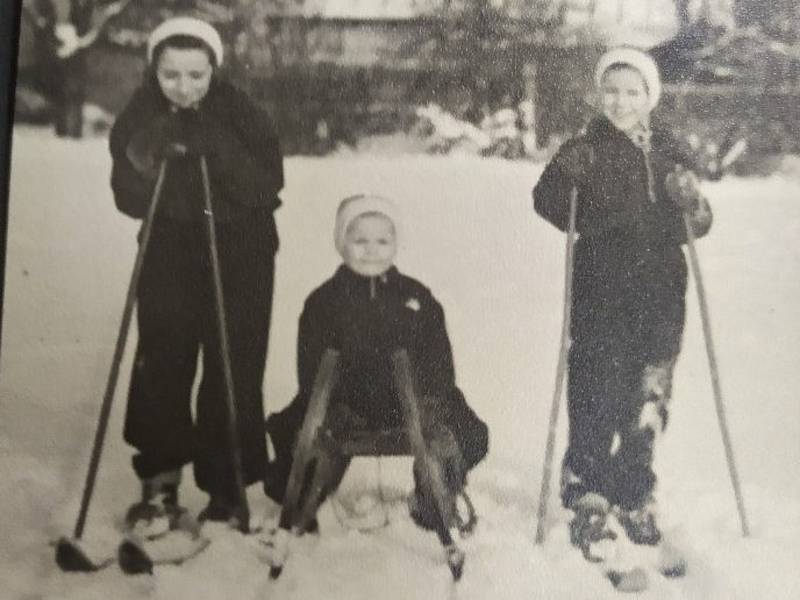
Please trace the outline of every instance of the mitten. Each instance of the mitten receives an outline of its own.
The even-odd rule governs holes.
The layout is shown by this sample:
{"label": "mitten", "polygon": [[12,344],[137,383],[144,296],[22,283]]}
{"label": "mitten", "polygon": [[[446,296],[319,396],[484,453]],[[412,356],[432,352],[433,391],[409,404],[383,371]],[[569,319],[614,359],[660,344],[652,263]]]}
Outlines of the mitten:
{"label": "mitten", "polygon": [[168,113],[155,118],[146,126],[133,135],[126,148],[126,155],[135,169],[146,178],[154,180],[157,176],[160,163],[164,160],[180,158],[186,155],[186,143],[182,124],[178,115],[174,113]]}
{"label": "mitten", "polygon": [[136,171],[147,179],[153,180],[157,177],[159,162],[159,152],[165,141],[165,128],[167,117],[159,117],[133,135],[125,149],[126,156]]}
{"label": "mitten", "polygon": [[667,175],[665,183],[668,194],[671,200],[683,210],[688,211],[692,211],[702,196],[699,187],[699,181],[693,172],[686,169],[678,164],[674,171]]}

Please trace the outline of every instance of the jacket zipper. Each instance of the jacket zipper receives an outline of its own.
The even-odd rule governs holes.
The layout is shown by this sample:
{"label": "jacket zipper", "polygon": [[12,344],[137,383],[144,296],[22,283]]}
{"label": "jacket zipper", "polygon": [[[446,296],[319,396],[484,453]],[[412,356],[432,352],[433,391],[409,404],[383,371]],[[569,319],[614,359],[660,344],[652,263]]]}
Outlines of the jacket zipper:
{"label": "jacket zipper", "polygon": [[375,300],[377,296],[377,283],[379,279],[381,283],[385,284],[388,282],[388,278],[385,272],[384,274],[377,276],[371,277],[369,278],[370,284],[370,300]]}
{"label": "jacket zipper", "polygon": [[649,201],[652,203],[656,203],[655,188],[655,184],[653,172],[649,155],[649,153],[642,148],[647,176],[647,188]]}

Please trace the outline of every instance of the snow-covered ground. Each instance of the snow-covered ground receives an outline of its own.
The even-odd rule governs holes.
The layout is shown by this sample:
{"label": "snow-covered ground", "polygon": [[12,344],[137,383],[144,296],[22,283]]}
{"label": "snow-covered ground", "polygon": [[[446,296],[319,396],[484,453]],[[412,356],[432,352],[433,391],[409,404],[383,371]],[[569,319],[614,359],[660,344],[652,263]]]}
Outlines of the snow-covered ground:
{"label": "snow-covered ground", "polygon": [[[294,352],[297,319],[305,295],[332,272],[338,262],[330,240],[335,207],[341,196],[372,189],[398,199],[406,216],[398,266],[429,284],[446,308],[460,385],[492,431],[490,457],[471,475],[470,490],[481,520],[473,537],[461,543],[468,556],[463,580],[454,587],[434,536],[416,529],[405,514],[402,497],[411,486],[408,459],[358,459],[336,500],[344,504],[381,485],[389,502],[390,525],[367,534],[344,527],[331,503],[320,512],[322,534],[294,540],[284,576],[270,584],[253,542],[229,531],[212,531],[215,542],[207,552],[182,567],[160,567],[154,576],[125,577],[114,567],[95,575],[66,575],[55,568],[51,540],[72,531],[135,249],[136,223],[115,211],[108,185],[109,163],[104,140],[57,141],[41,130],[19,129],[14,140],[2,349],[0,443],[0,574],[3,598],[313,599],[358,599],[614,598],[617,593],[567,542],[566,514],[551,497],[547,543],[534,545],[535,516],[560,329],[564,237],[533,214],[529,194],[541,168],[530,164],[454,157],[349,155],[320,159],[298,158],[287,160],[287,184],[278,218],[281,235],[272,337],[265,387],[269,411],[282,407],[295,391]],[[655,580],[645,598],[792,599],[800,597],[800,578],[794,565],[800,553],[800,402],[800,351],[796,342],[800,291],[800,182],[776,178],[726,181],[706,187],[717,217],[711,235],[698,244],[709,297],[728,416],[752,531],[750,539],[742,538],[716,419],[694,289],[690,289],[685,348],[678,364],[671,422],[657,455],[661,520],[689,556],[690,572],[682,581]],[[101,544],[139,491],[129,464],[131,452],[121,440],[121,421],[134,334],[123,366],[99,479],[85,538]],[[188,468],[182,497],[193,511],[201,508],[205,499],[193,486]],[[274,517],[276,509],[255,487],[249,491],[254,513]],[[562,406],[556,453],[563,452],[566,425]]]}

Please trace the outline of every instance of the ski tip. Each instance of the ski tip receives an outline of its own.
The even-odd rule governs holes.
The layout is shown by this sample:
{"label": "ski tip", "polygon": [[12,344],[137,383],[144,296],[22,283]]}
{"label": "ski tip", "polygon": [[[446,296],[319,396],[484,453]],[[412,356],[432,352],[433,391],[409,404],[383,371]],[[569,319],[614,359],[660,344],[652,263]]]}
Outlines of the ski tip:
{"label": "ski tip", "polygon": [[144,550],[137,544],[130,540],[125,540],[120,545],[118,549],[118,560],[121,570],[128,575],[149,574],[153,574],[153,562]]}
{"label": "ski tip", "polygon": [[649,583],[647,574],[645,570],[639,567],[628,570],[610,570],[606,572],[606,576],[617,591],[628,593],[636,593],[644,591],[648,588]]}
{"label": "ski tip", "polygon": [[660,568],[660,573],[667,578],[681,578],[687,575],[688,567],[686,561],[682,560],[674,564],[664,567]]}
{"label": "ski tip", "polygon": [[92,562],[76,540],[63,537],[56,542],[56,563],[64,572],[93,572],[99,570],[99,566]]}
{"label": "ski tip", "polygon": [[465,558],[463,551],[462,551],[453,544],[446,549],[446,559],[454,581],[456,582],[460,580],[463,574]]}

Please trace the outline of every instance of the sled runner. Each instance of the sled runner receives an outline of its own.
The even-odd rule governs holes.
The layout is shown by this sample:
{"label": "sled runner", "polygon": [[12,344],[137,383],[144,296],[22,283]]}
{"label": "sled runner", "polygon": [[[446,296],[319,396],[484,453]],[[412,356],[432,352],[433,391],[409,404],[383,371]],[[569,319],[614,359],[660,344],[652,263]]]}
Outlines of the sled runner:
{"label": "sled runner", "polygon": [[[434,529],[443,547],[445,559],[455,581],[461,577],[465,556],[455,543],[448,527],[445,480],[440,465],[431,456],[423,438],[417,394],[408,353],[403,348],[392,354],[392,370],[395,386],[403,407],[404,427],[394,430],[370,431],[348,431],[345,437],[333,432],[327,421],[330,396],[338,381],[338,352],[329,348],[324,354],[317,372],[307,411],[299,433],[278,526],[265,543],[269,551],[270,574],[273,579],[280,575],[288,555],[289,532],[293,530],[299,535],[307,531],[328,491],[325,487],[332,471],[340,467],[332,462],[331,456],[413,456],[420,467],[421,483],[432,494],[436,512]],[[470,516],[461,531],[470,530],[475,524],[474,511],[466,498]]]}

